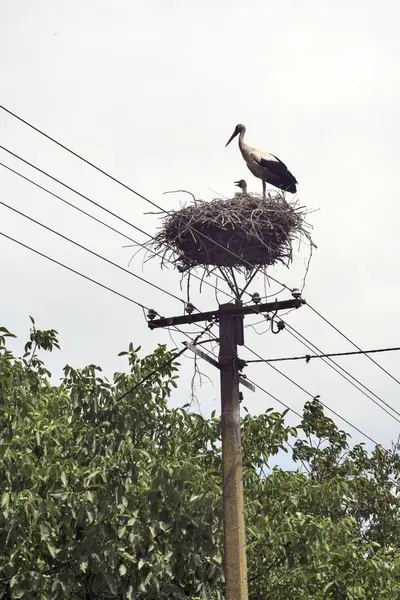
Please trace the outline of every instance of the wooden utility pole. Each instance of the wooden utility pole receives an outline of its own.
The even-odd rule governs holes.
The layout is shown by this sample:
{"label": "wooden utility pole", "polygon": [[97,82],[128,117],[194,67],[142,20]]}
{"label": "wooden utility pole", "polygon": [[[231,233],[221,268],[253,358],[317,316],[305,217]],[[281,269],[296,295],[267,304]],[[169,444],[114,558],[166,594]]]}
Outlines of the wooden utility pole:
{"label": "wooden utility pole", "polygon": [[243,326],[244,316],[250,314],[260,314],[298,308],[305,302],[297,291],[293,290],[293,299],[245,306],[240,302],[220,305],[217,310],[201,313],[194,313],[191,305],[186,309],[189,314],[172,317],[155,319],[155,311],[149,311],[148,324],[150,329],[214,320],[219,323],[219,336],[220,350],[218,363],[191,343],[185,343],[188,348],[220,370],[221,397],[222,447],[223,505],[224,540],[224,562],[226,593],[225,600],[248,600],[247,581],[246,548],[241,436],[240,417],[240,398],[239,385],[244,385],[254,391],[254,387],[240,373],[247,364],[238,357],[237,347],[244,344],[244,330]]}
{"label": "wooden utility pole", "polygon": [[235,317],[223,310],[230,304],[220,306],[219,334],[220,346],[219,362],[221,389],[222,452],[223,498],[224,545],[225,563],[226,600],[247,600],[247,573],[243,483],[240,413],[239,380],[239,372],[242,365],[238,360],[237,349],[238,343],[243,344],[243,321],[241,317]]}

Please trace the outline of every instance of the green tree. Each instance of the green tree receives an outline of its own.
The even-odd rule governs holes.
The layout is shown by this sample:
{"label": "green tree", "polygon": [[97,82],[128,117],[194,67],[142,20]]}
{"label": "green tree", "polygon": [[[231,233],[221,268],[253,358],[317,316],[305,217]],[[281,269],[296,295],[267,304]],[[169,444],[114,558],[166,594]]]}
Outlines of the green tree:
{"label": "green tree", "polygon": [[[23,358],[17,358],[6,346],[11,333],[0,328],[0,549],[0,598],[137,599],[218,599],[223,597],[220,453],[220,420],[213,414],[209,420],[185,408],[169,409],[168,398],[177,384],[178,364],[164,345],[143,358],[132,345],[122,354],[128,362],[128,373],[118,372],[109,382],[95,364],[79,370],[66,366],[61,384],[53,385],[40,353],[58,348],[57,331],[37,331],[34,321]],[[246,414],[243,424],[250,599],[396,599],[400,598],[399,503],[396,492],[400,464],[397,446],[390,453],[378,447],[369,455],[361,444],[351,448],[347,435],[325,416],[317,398],[305,406],[303,420],[296,429],[285,425],[285,416],[270,410],[256,417]],[[281,451],[289,451],[300,469],[268,469],[269,458]]]}

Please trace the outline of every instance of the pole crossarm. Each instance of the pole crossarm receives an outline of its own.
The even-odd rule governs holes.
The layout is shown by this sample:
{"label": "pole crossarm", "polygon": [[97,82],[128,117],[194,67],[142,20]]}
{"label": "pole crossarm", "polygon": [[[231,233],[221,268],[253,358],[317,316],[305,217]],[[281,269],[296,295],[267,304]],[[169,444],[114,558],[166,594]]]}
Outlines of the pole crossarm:
{"label": "pole crossarm", "polygon": [[[224,305],[224,314],[234,317],[239,317],[252,314],[266,313],[284,310],[288,310],[298,308],[307,302],[301,298],[295,298],[290,300],[276,301],[243,306],[239,305]],[[219,321],[221,311],[218,307],[216,310],[193,314],[179,315],[179,316],[154,319],[148,321],[149,328],[153,329],[181,325],[214,320]]]}

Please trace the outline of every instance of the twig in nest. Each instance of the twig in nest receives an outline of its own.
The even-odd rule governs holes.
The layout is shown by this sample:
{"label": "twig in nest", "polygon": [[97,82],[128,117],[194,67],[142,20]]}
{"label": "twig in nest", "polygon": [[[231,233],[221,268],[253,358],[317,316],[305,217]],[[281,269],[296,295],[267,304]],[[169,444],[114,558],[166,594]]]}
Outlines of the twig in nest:
{"label": "twig in nest", "polygon": [[177,190],[175,190],[167,191],[163,192],[163,195],[174,193],[184,193],[189,194],[192,198],[194,203],[198,202],[197,201],[193,193],[189,191],[181,189]]}

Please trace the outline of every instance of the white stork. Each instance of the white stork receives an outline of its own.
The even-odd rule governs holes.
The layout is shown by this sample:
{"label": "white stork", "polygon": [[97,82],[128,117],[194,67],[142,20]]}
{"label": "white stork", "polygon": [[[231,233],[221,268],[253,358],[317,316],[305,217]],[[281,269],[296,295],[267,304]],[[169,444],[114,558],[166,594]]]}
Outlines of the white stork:
{"label": "white stork", "polygon": [[237,192],[235,193],[235,197],[240,197],[244,195],[247,195],[247,184],[245,180],[241,179],[241,180],[234,182],[235,186],[239,187],[241,190],[241,192]]}
{"label": "white stork", "polygon": [[264,199],[266,195],[266,183],[272,184],[282,190],[292,193],[296,193],[296,189],[297,180],[290,172],[284,163],[275,156],[261,151],[251,147],[244,142],[244,136],[247,128],[242,124],[238,124],[235,129],[226,146],[239,134],[239,147],[247,166],[254,176],[262,180],[263,192]]}

